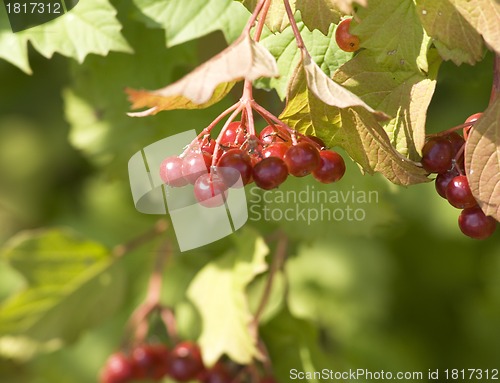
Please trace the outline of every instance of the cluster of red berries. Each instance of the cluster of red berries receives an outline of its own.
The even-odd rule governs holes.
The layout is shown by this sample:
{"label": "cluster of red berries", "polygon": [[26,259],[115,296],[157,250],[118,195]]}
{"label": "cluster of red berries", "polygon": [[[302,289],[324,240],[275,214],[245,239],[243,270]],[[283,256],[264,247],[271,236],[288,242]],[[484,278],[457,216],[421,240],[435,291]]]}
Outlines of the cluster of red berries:
{"label": "cluster of red berries", "polygon": [[[326,149],[324,142],[317,137],[300,135],[292,138],[293,133],[279,125],[269,125],[260,132],[259,137],[248,134],[246,126],[239,121],[229,123],[218,138],[218,143],[207,134],[188,147],[187,151],[181,155],[168,157],[160,164],[160,176],[164,183],[172,187],[180,187],[193,183],[195,197],[203,206],[213,207],[222,205],[227,197],[228,188],[246,185],[253,182],[262,189],[269,190],[277,187],[285,181],[290,174],[299,178],[310,174],[321,183],[331,183],[340,180],[346,171],[344,159],[336,152]],[[241,185],[236,184],[241,178]]]}
{"label": "cluster of red berries", "polygon": [[[179,342],[171,351],[164,344],[144,344],[133,348],[128,355],[122,352],[111,354],[101,372],[100,383],[126,383],[138,380],[146,380],[159,381],[166,377],[178,382],[184,382],[196,380],[201,383],[230,383],[236,381],[237,371],[228,364],[220,361],[210,368],[206,368],[203,363],[200,349],[196,343],[189,341]],[[277,383],[273,377],[269,376],[260,378],[259,383]]]}
{"label": "cluster of red berries", "polygon": [[[456,132],[452,132],[446,135],[434,137],[428,140],[424,146],[422,152],[422,164],[425,170],[431,173],[438,173],[434,183],[437,191],[440,196],[448,200],[451,205],[459,209],[463,209],[458,219],[459,227],[464,234],[472,238],[479,239],[483,239],[487,238],[493,234],[496,228],[497,222],[494,218],[485,215],[477,203],[472,193],[465,173],[464,158],[464,153],[465,139]],[[481,117],[481,113],[476,113],[468,118],[464,123],[468,125],[464,128],[464,137],[467,138],[470,130],[475,122]]]}

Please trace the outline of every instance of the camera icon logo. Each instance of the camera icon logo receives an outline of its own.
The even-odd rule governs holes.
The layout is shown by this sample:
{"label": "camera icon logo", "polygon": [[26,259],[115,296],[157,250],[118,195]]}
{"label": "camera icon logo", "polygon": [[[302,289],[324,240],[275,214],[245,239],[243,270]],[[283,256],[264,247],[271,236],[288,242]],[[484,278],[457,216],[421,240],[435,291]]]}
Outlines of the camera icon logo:
{"label": "camera icon logo", "polygon": [[248,219],[247,201],[242,181],[239,175],[230,187],[222,205],[214,207],[207,207],[203,205],[195,198],[193,185],[189,184],[185,186],[177,188],[164,184],[160,176],[160,165],[166,157],[179,155],[196,137],[196,130],[190,130],[166,138],[149,145],[132,156],[129,161],[128,166],[130,185],[135,206],[139,212],[147,214],[170,214],[172,223],[181,252],[200,247],[228,236],[243,226]]}

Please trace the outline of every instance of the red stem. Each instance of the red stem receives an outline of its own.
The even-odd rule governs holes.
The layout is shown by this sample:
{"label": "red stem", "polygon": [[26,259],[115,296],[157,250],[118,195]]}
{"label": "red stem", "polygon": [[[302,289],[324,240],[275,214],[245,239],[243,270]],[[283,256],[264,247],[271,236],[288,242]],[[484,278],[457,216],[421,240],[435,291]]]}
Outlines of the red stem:
{"label": "red stem", "polygon": [[296,22],[294,18],[293,12],[291,8],[290,4],[288,0],[284,0],[284,4],[288,19],[289,19],[292,30],[296,40],[297,46],[301,51],[302,54],[307,53],[304,42],[301,35]]}
{"label": "red stem", "polygon": [[249,34],[251,29],[255,22],[264,5],[264,3],[268,0],[260,0],[256,6],[252,14],[243,31],[242,34]]}
{"label": "red stem", "polygon": [[215,168],[217,159],[218,159],[218,152],[220,148],[220,142],[226,131],[229,125],[242,110],[244,106],[240,100],[239,102],[235,104],[237,106],[234,110],[232,114],[230,116],[226,121],[219,134],[216,140],[216,144],[214,149],[212,161],[211,168]]}

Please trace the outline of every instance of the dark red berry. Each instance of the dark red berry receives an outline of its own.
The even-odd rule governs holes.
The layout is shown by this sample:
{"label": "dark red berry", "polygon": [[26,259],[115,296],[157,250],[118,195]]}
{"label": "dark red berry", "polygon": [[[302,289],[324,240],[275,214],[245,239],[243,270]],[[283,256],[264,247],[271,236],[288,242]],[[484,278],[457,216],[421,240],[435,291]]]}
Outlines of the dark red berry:
{"label": "dark red berry", "polygon": [[338,181],[342,178],[345,173],[346,168],[345,163],[341,155],[336,152],[328,150],[324,150],[319,153],[321,161],[320,164],[312,173],[315,179],[322,183],[326,184],[331,183]]}
{"label": "dark red berry", "polygon": [[194,342],[186,341],[178,344],[171,352],[169,359],[168,372],[169,370],[169,376],[175,380],[181,382],[185,382],[196,378],[204,369],[203,362],[201,356],[201,352],[198,346]]}
{"label": "dark red berry", "polygon": [[452,206],[460,209],[469,208],[475,206],[477,203],[471,192],[468,181],[466,176],[460,175],[452,179],[448,185],[446,189],[446,197]]}
{"label": "dark red berry", "polygon": [[436,137],[429,140],[424,146],[422,150],[422,164],[425,170],[431,173],[443,173],[449,170],[452,166],[453,152],[451,142],[445,138],[440,137]]}
{"label": "dark red berry", "polygon": [[259,138],[263,145],[269,145],[273,143],[284,142],[291,143],[291,137],[289,132],[284,127],[276,125],[267,125],[260,133]]}
{"label": "dark red berry", "polygon": [[183,160],[177,156],[172,156],[165,158],[160,166],[160,176],[164,183],[170,186],[175,187],[181,187],[187,185],[188,181],[183,177],[182,170]]}
{"label": "dark red berry", "polygon": [[133,369],[131,360],[122,353],[115,353],[110,356],[107,360],[100,375],[100,383],[126,383],[130,381],[133,377]]}
{"label": "dark red berry", "polygon": [[203,206],[208,207],[215,207],[223,205],[227,197],[227,186],[222,178],[215,174],[210,173],[206,173],[201,175],[196,181],[194,185],[194,193],[195,197],[199,203]]}
{"label": "dark red berry", "polygon": [[337,44],[339,48],[347,52],[354,52],[358,50],[360,45],[360,41],[359,37],[350,33],[349,30],[352,18],[348,18],[343,20],[339,23],[335,32],[335,37]]}
{"label": "dark red berry", "polygon": [[202,152],[196,151],[188,154],[183,160],[182,171],[183,176],[189,183],[194,184],[199,177],[203,174],[207,173],[209,169],[211,164],[212,158],[207,152]]}
{"label": "dark red berry", "polygon": [[277,157],[283,159],[285,154],[290,146],[286,143],[282,142],[276,142],[278,143],[271,144],[265,148],[262,152],[262,157],[266,158],[269,157]]}
{"label": "dark red berry", "polygon": [[221,362],[217,362],[213,367],[209,369],[202,372],[198,378],[199,382],[204,383],[231,383],[233,377],[226,365]]}
{"label": "dark red berry", "polygon": [[444,137],[449,140],[452,146],[453,156],[456,156],[460,151],[465,143],[465,142],[464,138],[457,133],[453,132],[449,134]]}
{"label": "dark red berry", "polygon": [[257,186],[263,189],[268,190],[275,188],[282,184],[286,179],[288,175],[288,169],[284,161],[277,157],[269,157],[262,160],[255,165],[253,169],[253,178]]}
{"label": "dark red berry", "polygon": [[318,149],[310,143],[304,141],[298,143],[298,144],[290,147],[285,154],[284,159],[290,174],[299,177],[307,176],[319,166],[321,161]]}
{"label": "dark red berry", "polygon": [[485,239],[489,237],[493,234],[495,230],[497,225],[497,221],[490,216],[486,216],[478,205],[474,207],[467,208],[462,211],[459,217],[458,221],[460,229],[464,234],[472,238],[477,239]]}
{"label": "dark red berry", "polygon": [[444,173],[438,174],[435,180],[435,186],[436,190],[441,197],[446,199],[446,189],[451,180],[460,174],[459,173],[455,168],[452,169]]}
{"label": "dark red berry", "polygon": [[217,170],[228,187],[234,186],[240,176],[244,186],[250,182],[252,175],[252,164],[250,156],[240,149],[232,149],[222,155],[219,161]]}
{"label": "dark red berry", "polygon": [[136,379],[149,379],[158,380],[166,376],[168,369],[169,350],[166,346],[159,344],[157,345],[143,345],[135,347],[132,351],[131,355],[131,359],[133,363],[134,377]]}

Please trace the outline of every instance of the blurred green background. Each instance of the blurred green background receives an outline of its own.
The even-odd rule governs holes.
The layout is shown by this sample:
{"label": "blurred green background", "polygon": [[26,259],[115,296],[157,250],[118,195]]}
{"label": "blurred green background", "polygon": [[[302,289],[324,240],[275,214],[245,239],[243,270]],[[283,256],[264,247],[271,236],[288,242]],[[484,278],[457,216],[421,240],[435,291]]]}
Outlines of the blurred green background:
{"label": "blurred green background", "polygon": [[[303,190],[308,184],[326,190],[378,191],[378,203],[361,204],[367,218],[361,222],[250,222],[264,236],[281,227],[291,238],[286,269],[289,279],[288,313],[281,301],[281,310],[261,327],[280,381],[287,381],[287,371],[296,361],[298,346],[308,349],[315,366],[322,365],[333,369],[366,368],[377,371],[425,371],[438,368],[500,368],[500,232],[482,243],[461,235],[456,222],[459,212],[438,196],[432,183],[406,188],[395,187],[379,176],[363,176],[355,165],[345,156],[349,169],[341,183],[323,187],[309,179],[289,179],[281,190]],[[142,215],[134,209],[128,183],[127,161],[136,151],[157,140],[190,128],[200,130],[238,97],[236,91],[220,104],[202,111],[172,111],[141,120],[125,116],[129,108],[124,87],[155,89],[179,78],[225,45],[220,33],[164,50],[163,33],[131,22],[123,33],[137,54],[111,53],[106,57],[89,56],[82,65],[58,55],[48,61],[33,50],[29,52],[34,74],[30,77],[4,61],[0,61],[0,244],[22,230],[66,225],[112,248],[148,230],[159,217]],[[105,358],[118,346],[127,316],[143,296],[153,257],[150,247],[133,252],[122,260],[128,278],[119,312],[83,334],[76,342],[53,352],[12,357],[0,352],[0,382],[5,383],[92,383]],[[437,88],[428,115],[428,132],[437,132],[461,123],[471,114],[484,110],[488,103],[491,83],[492,55],[488,54],[484,61],[473,67],[442,63]],[[172,271],[165,287],[165,299],[180,304],[181,319],[184,290],[197,269],[232,245],[228,238],[204,248],[177,256],[166,272]],[[0,303],[24,287],[24,281],[7,263],[0,259]],[[182,335],[193,338],[199,333],[199,320],[188,307],[180,329]],[[275,94],[259,91],[256,99],[278,114],[282,105]],[[84,313],[67,312],[70,316]]]}

